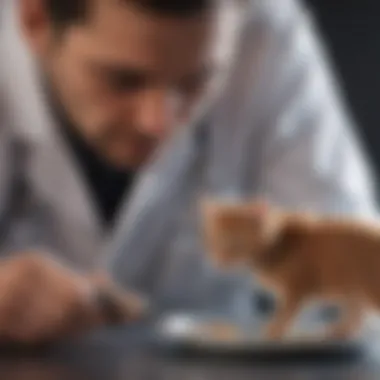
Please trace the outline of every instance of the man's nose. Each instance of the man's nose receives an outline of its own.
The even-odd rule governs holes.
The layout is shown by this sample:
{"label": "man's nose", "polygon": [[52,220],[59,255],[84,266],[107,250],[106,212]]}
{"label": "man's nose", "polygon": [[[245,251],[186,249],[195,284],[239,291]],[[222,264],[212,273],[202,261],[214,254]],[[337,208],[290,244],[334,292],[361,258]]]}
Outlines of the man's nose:
{"label": "man's nose", "polygon": [[178,111],[178,100],[176,95],[174,92],[166,90],[150,90],[141,95],[141,97],[138,102],[135,117],[135,121],[136,125],[142,133],[149,135],[156,138],[162,138],[173,128],[176,122]]}

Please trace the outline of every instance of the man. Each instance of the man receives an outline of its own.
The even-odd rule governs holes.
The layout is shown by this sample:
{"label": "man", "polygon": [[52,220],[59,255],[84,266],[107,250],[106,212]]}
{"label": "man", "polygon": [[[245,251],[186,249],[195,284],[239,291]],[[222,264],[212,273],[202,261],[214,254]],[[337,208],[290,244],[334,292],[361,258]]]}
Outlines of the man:
{"label": "man", "polygon": [[[309,16],[296,1],[188,0],[21,0],[7,2],[3,8],[1,54],[2,150],[1,169],[2,251],[12,259],[14,254],[28,250],[52,253],[68,266],[85,272],[108,268],[116,280],[151,297],[157,308],[213,308],[225,311],[241,298],[240,310],[245,304],[247,287],[238,279],[210,270],[204,255],[197,222],[198,194],[245,196],[262,195],[282,205],[328,212],[371,216],[374,212],[372,184],[363,158],[325,62],[324,54],[315,38]],[[30,284],[28,292],[35,295],[37,288]],[[45,296],[42,288],[38,288],[40,298]],[[50,302],[64,302],[58,297]]]}

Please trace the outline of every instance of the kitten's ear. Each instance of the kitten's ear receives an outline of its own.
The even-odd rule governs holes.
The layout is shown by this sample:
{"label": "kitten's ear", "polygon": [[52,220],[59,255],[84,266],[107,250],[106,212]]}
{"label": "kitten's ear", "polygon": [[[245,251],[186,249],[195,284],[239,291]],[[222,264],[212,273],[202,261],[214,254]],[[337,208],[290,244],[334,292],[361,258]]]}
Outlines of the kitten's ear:
{"label": "kitten's ear", "polygon": [[202,216],[209,217],[215,215],[215,214],[219,207],[218,201],[211,197],[209,197],[205,196],[201,198],[199,202],[199,206],[200,212]]}
{"label": "kitten's ear", "polygon": [[249,211],[251,215],[256,217],[257,218],[263,218],[267,216],[270,211],[270,206],[268,202],[262,199],[255,199],[250,202],[249,207]]}

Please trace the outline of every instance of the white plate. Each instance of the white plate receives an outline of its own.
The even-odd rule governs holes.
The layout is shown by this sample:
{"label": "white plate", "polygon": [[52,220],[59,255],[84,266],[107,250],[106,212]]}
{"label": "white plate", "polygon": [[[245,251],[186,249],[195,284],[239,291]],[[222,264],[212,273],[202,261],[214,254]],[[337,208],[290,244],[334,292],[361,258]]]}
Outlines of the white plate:
{"label": "white plate", "polygon": [[[324,323],[314,321],[309,319],[299,321],[294,327],[289,335],[283,340],[274,342],[266,339],[263,335],[265,322],[257,321],[250,326],[242,327],[225,318],[218,318],[201,315],[185,314],[171,314],[162,318],[157,324],[155,330],[160,340],[175,346],[199,350],[218,351],[261,351],[294,351],[315,350],[321,351],[341,350],[350,350],[362,347],[364,342],[368,342],[368,332],[359,334],[356,338],[344,340],[331,340],[323,339],[323,333]],[[231,334],[227,332],[224,337],[217,333],[205,333],[205,331],[210,331],[210,326],[220,325],[220,324],[228,326],[228,329],[232,328]]]}

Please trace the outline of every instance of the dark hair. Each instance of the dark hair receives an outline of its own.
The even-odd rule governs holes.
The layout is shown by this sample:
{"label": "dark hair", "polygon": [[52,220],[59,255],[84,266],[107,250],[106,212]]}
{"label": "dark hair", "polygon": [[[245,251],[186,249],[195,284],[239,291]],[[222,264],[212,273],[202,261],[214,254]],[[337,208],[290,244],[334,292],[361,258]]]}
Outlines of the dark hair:
{"label": "dark hair", "polygon": [[[215,0],[116,0],[126,4],[130,3],[152,12],[162,15],[169,15],[181,17],[185,17],[195,15],[209,8]],[[53,22],[57,27],[62,28],[71,24],[83,22],[86,18],[89,11],[89,8],[94,0],[45,0],[46,7]]]}

